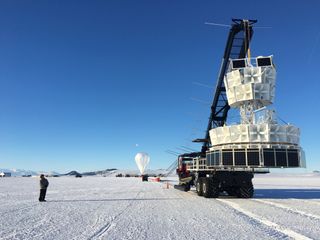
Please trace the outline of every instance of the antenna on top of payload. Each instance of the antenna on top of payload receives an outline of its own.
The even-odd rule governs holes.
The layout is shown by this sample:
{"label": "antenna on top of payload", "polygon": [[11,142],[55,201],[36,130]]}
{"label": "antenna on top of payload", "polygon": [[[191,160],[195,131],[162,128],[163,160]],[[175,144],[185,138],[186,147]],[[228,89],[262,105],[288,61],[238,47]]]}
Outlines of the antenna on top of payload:
{"label": "antenna on top of payload", "polygon": [[223,24],[210,22],[206,22],[203,24],[217,26],[222,27],[226,27],[230,28],[232,26],[228,24]]}
{"label": "antenna on top of payload", "polygon": [[[211,22],[206,22],[203,24],[214,26],[221,27],[225,27],[229,28],[233,26],[229,24],[218,23],[212,22]],[[273,27],[269,26],[254,26],[255,29],[270,29]],[[233,19],[231,20],[235,23],[240,23],[238,22],[243,20],[242,19]],[[252,24],[257,22],[257,20],[247,20],[250,21]]]}

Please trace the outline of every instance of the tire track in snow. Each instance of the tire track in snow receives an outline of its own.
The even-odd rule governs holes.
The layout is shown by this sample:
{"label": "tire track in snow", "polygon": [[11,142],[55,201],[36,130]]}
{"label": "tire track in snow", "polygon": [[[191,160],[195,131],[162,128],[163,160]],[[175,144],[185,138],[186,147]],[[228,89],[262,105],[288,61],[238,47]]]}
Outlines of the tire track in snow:
{"label": "tire track in snow", "polygon": [[306,203],[318,205],[320,205],[320,201],[314,200],[299,200],[302,201]]}
{"label": "tire track in snow", "polygon": [[[98,215],[94,223],[91,227],[94,229],[99,223],[101,219],[101,214],[98,214]],[[103,203],[99,205],[95,210],[96,211],[100,208],[102,208],[100,207],[104,204]]]}
{"label": "tire track in snow", "polygon": [[274,230],[286,235],[294,239],[305,240],[311,240],[311,238],[309,238],[290,229],[283,226],[277,224],[266,219],[251,212],[244,209],[238,204],[234,202],[229,201],[222,199],[216,199],[216,200],[226,204],[227,205],[233,208],[237,211],[261,223],[269,227]]}
{"label": "tire track in snow", "polygon": [[318,205],[320,205],[320,202],[316,201],[309,201],[312,203]]}
{"label": "tire track in snow", "polygon": [[87,239],[94,239],[100,237],[108,231],[112,224],[112,221],[110,224],[110,222],[106,224],[95,233],[94,235]]}
{"label": "tire track in snow", "polygon": [[268,201],[259,199],[251,199],[254,201],[259,202],[265,204],[266,204],[279,208],[286,210],[286,211],[302,215],[302,216],[306,216],[312,218],[320,220],[320,216],[318,215],[312,214],[302,211],[294,209],[291,208],[282,204]]}
{"label": "tire track in snow", "polygon": [[26,209],[31,209],[39,204],[40,203],[35,203],[37,204],[33,204],[29,206],[26,206],[10,210],[9,210],[5,212],[0,213],[2,214],[9,214],[14,213],[19,211],[28,210]]}
{"label": "tire track in snow", "polygon": [[[29,220],[33,221],[32,227],[28,226],[21,226],[10,235],[6,236],[8,238],[3,238],[6,239],[43,239],[43,237],[41,237],[44,232],[42,231],[41,227],[47,223],[49,214],[46,212],[41,213],[41,218],[29,219],[29,215],[24,214],[24,216],[18,221],[24,223],[29,221]],[[58,230],[57,229],[56,225],[50,228],[50,232]]]}
{"label": "tire track in snow", "polygon": [[[273,228],[264,224],[262,226],[261,222],[256,220],[257,219],[249,218],[250,220],[249,224],[247,225],[251,225],[253,229],[259,228],[258,232],[259,231],[260,231],[269,236],[268,239],[288,239],[287,234],[282,234],[284,233],[280,232]],[[192,191],[184,192],[181,191],[181,196],[184,197],[188,196],[187,197],[196,204],[199,204],[199,199],[207,200],[206,202],[202,202],[203,204],[208,203],[212,201],[218,201],[219,199],[208,199],[201,197],[200,198],[195,190],[190,190]],[[224,201],[220,201],[219,205],[224,206],[226,206],[226,204],[222,203]],[[217,237],[214,235],[207,239],[216,239],[216,238]],[[231,197],[227,196],[221,196],[219,197],[224,197],[227,199],[232,199]],[[236,212],[235,211],[234,215],[238,215],[242,218],[244,217],[242,216]],[[212,224],[216,224],[216,223],[209,220]],[[185,239],[189,239],[188,235]],[[248,217],[247,215],[243,214],[247,217]],[[248,219],[244,220],[247,221],[247,220]]]}
{"label": "tire track in snow", "polygon": [[[45,225],[49,222],[53,222],[54,221],[54,217],[50,216],[49,215],[48,213],[44,213],[44,214],[40,220],[36,224],[31,227],[33,228],[28,229],[28,232],[27,237],[29,238],[30,234],[33,240],[34,239],[44,239],[46,235],[46,231],[47,232],[43,227]],[[51,234],[58,233],[59,231],[59,226],[52,224],[52,225],[50,228],[50,232]]]}
{"label": "tire track in snow", "polygon": [[84,232],[82,232],[82,235],[91,235],[93,234],[89,234],[96,229],[99,224],[101,220],[101,214],[99,210],[104,204],[105,203],[100,203],[96,208],[92,210],[92,212],[96,212],[99,214],[95,215],[95,220],[93,224],[89,226],[91,230],[91,231],[87,229],[84,230]]}
{"label": "tire track in snow", "polygon": [[[133,205],[135,201],[133,201],[131,200],[127,206],[121,211],[110,219],[110,221],[104,225],[90,237],[87,239],[89,240],[98,238],[102,236],[112,228],[115,224],[113,222],[117,220],[123,213]],[[135,197],[135,199],[137,199],[141,192],[140,190]]]}

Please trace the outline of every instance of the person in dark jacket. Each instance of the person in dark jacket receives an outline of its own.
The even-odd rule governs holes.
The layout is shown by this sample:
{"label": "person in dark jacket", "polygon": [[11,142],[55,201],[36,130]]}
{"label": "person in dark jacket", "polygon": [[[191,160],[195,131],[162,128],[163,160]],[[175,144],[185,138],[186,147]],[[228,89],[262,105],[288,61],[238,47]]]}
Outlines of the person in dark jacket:
{"label": "person in dark jacket", "polygon": [[40,202],[44,202],[46,201],[45,199],[47,188],[49,184],[48,180],[45,178],[43,174],[41,174],[40,177],[40,193],[39,200]]}

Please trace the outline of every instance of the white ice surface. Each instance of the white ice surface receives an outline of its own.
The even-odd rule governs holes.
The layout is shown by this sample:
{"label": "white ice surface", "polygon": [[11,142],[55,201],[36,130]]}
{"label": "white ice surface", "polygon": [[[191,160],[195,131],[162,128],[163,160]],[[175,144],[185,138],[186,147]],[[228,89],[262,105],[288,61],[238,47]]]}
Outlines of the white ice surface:
{"label": "white ice surface", "polygon": [[[49,178],[50,183],[47,194],[47,202],[41,203],[37,202],[39,188],[37,178],[0,178],[0,239],[130,239],[301,239],[320,239],[320,175],[268,175],[256,175],[254,179],[255,195],[253,199],[239,199],[222,196],[217,199],[208,199],[198,196],[193,189],[187,193],[174,189],[163,182],[142,182],[140,178],[90,177],[77,178],[69,177]],[[173,184],[175,179],[170,179],[169,183]]]}

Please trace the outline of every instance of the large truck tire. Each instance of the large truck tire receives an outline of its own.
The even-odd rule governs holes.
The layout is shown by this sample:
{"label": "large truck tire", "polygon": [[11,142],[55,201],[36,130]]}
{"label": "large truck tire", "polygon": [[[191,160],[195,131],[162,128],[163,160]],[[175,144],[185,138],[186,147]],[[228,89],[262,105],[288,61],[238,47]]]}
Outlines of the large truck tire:
{"label": "large truck tire", "polygon": [[185,185],[184,183],[184,189],[182,189],[186,192],[190,191],[191,185],[190,187],[190,183],[186,183]]}
{"label": "large truck tire", "polygon": [[247,183],[247,184],[240,186],[238,190],[238,197],[241,198],[252,198],[254,193],[254,189],[252,183]]}
{"label": "large truck tire", "polygon": [[202,182],[202,186],[203,196],[207,198],[215,198],[219,196],[219,190],[217,185],[215,184],[213,179],[211,178],[204,178]]}
{"label": "large truck tire", "polygon": [[229,196],[234,196],[235,198],[238,194],[238,192],[237,188],[233,187],[231,187],[226,190],[226,191]]}
{"label": "large truck tire", "polygon": [[196,189],[198,196],[203,196],[203,186],[202,181],[203,179],[202,178],[198,178],[197,182],[196,183]]}

